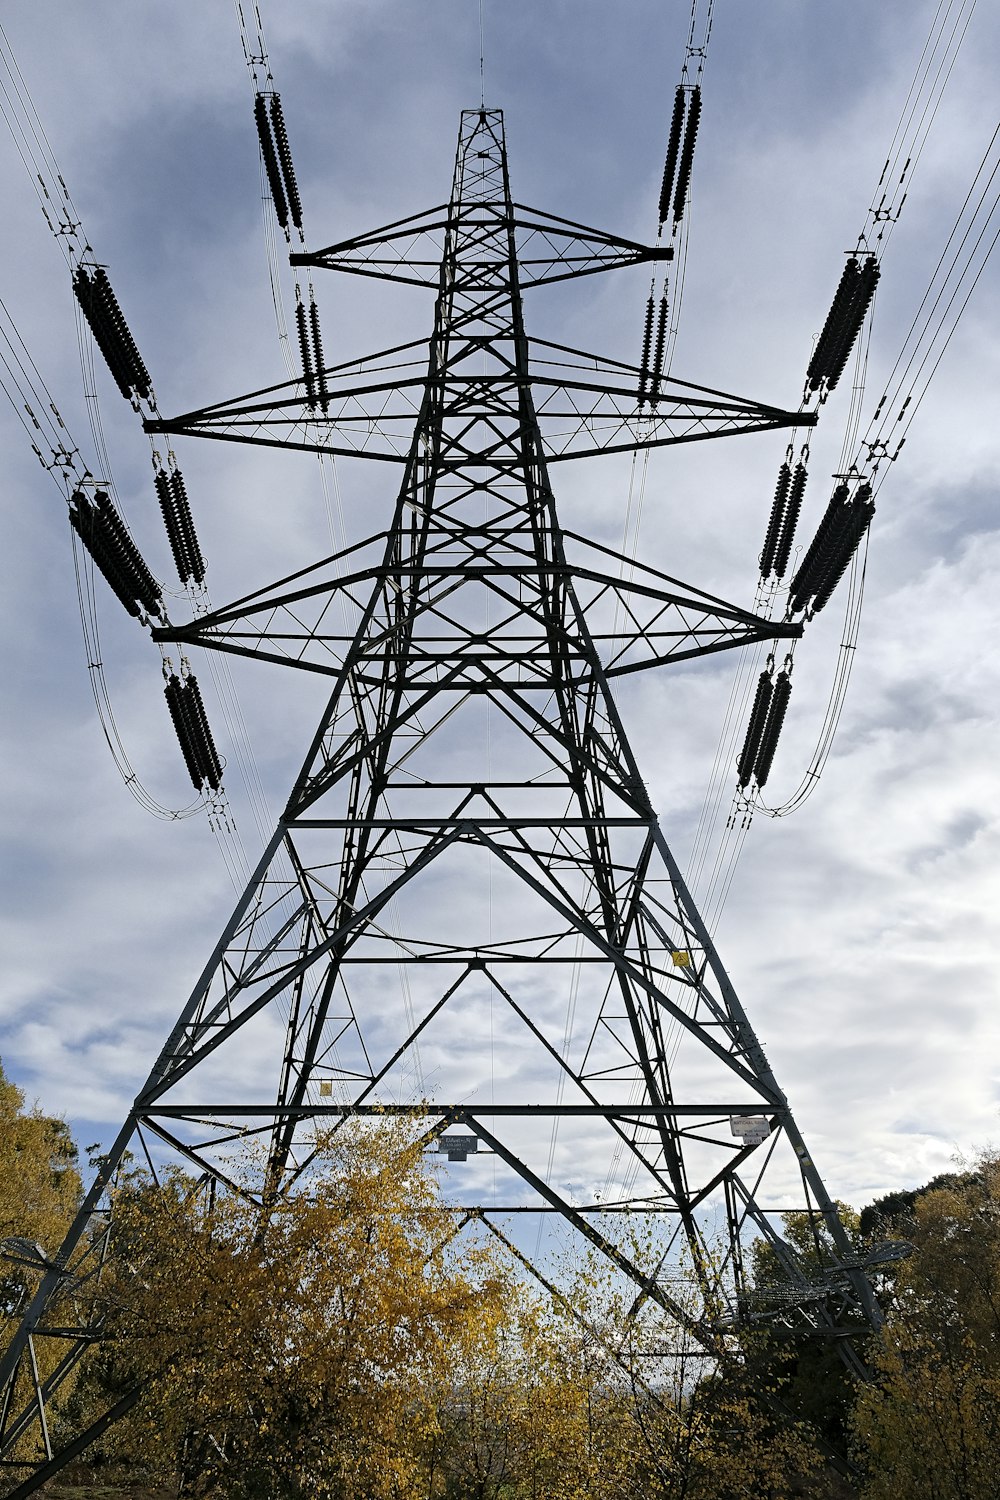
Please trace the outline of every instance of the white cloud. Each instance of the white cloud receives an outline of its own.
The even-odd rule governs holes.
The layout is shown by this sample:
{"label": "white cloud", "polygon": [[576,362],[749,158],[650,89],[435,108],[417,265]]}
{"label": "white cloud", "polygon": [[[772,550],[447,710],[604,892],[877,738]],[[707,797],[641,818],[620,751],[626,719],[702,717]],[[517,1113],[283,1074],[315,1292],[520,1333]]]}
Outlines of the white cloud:
{"label": "white cloud", "polygon": [[[808,808],[786,823],[754,822],[720,930],[722,951],[833,1192],[855,1202],[923,1179],[995,1132],[998,1091],[995,987],[997,608],[996,271],[988,271],[878,503],[861,646],[835,753]],[[232,888],[204,820],[161,826],[139,812],[116,777],[89,705],[62,502],[4,410],[6,692],[4,1023],[0,1052],[11,1074],[48,1109],[67,1114],[84,1137],[114,1128],[227,916]],[[189,3],[130,14],[104,0],[78,11],[36,0],[10,0],[3,21],[98,254],[106,261],[165,408],[175,410],[282,378],[263,256],[249,91],[232,17]],[[777,3],[719,13],[705,85],[705,119],[695,172],[691,245],[676,374],[793,405],[810,344],[865,212],[933,7],[848,0],[833,13]],[[275,76],[284,98],[312,238],[330,239],[444,200],[459,108],[479,102],[478,7],[456,1],[317,4],[265,11]],[[628,233],[650,234],[669,106],[684,41],[662,5],[488,3],[486,93],[505,107],[516,198]],[[668,571],[747,604],[783,437],[778,434],[655,455],[646,481],[641,554]],[[328,523],[312,462],[192,441],[181,454],[218,601],[259,585],[325,546]],[[997,22],[978,16],[886,260],[872,350],[872,391],[886,375],[985,142]],[[720,660],[622,687],[623,712],[667,832],[683,859],[690,845],[734,668]],[[79,442],[89,430],[79,387],[68,279],[10,144],[0,148],[7,230],[5,296]],[[159,695],[157,657],[105,593],[103,645],[117,715],[140,775],[166,803],[187,800],[183,775]],[[324,698],[323,686],[250,667],[235,673],[272,811],[281,804]],[[528,322],[546,335],[634,359],[646,290],[642,274],[530,295]],[[433,299],[330,277],[317,282],[329,358],[427,332]],[[824,709],[840,629],[836,598],[798,657],[792,708],[773,782],[794,783]],[[166,572],[143,440],[127,408],[104,380],[103,419],[127,512],[156,570]],[[612,459],[553,471],[564,521],[618,541],[630,465]],[[343,464],[338,474],[350,532],[387,517],[396,474]],[[817,520],[838,455],[847,401],[842,391],[816,436],[807,529]],[[251,814],[237,786],[235,816],[255,859]]]}

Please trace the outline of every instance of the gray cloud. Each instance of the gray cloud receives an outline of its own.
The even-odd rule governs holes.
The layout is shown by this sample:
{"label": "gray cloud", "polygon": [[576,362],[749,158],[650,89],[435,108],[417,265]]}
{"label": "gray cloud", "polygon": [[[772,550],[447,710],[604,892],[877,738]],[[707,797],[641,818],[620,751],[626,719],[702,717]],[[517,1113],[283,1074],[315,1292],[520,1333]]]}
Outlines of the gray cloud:
{"label": "gray cloud", "polygon": [[[787,823],[755,819],[719,930],[723,952],[833,1191],[855,1201],[925,1178],[996,1131],[996,885],[997,588],[996,271],[990,268],[878,503],[860,650],[839,736],[817,795]],[[63,504],[5,409],[4,692],[3,1060],[14,1077],[48,1109],[66,1113],[85,1139],[114,1128],[228,913],[233,888],[205,819],[160,826],[137,809],[114,772],[89,701]],[[98,254],[107,263],[166,410],[282,378],[264,259],[249,91],[231,13],[183,2],[155,11],[96,0],[83,11],[45,0],[10,0],[3,21]],[[677,375],[793,405],[810,346],[865,211],[934,7],[901,3],[807,8],[777,2],[718,15],[706,84]],[[265,10],[275,76],[284,98],[312,238],[336,237],[446,198],[459,108],[479,101],[478,7],[453,0],[310,3]],[[651,232],[670,98],[684,47],[680,30],[659,4],[488,2],[486,93],[506,108],[515,196],[553,211],[644,236]],[[655,564],[749,605],[782,435],[656,455],[646,477],[640,551]],[[255,586],[327,546],[329,527],[314,464],[190,442],[182,455],[218,601]],[[979,14],[884,266],[869,387],[885,379],[986,139],[998,34],[996,18]],[[668,835],[684,859],[692,843],[734,667],[714,660],[622,687],[622,709]],[[7,231],[3,292],[78,441],[89,443],[66,270],[40,219],[27,179],[8,142],[0,147]],[[187,800],[183,774],[162,706],[156,656],[106,592],[100,600],[104,653],[116,714],[140,776],[171,806]],[[324,699],[316,685],[250,667],[235,674],[271,811],[279,807]],[[532,296],[527,317],[543,335],[635,358],[646,285],[625,275]],[[428,331],[431,299],[330,279],[318,286],[328,352],[344,356]],[[776,796],[805,766],[829,690],[841,624],[836,598],[797,658],[794,703],[773,776]],[[103,375],[102,414],[123,499],[142,546],[160,574],[167,572],[143,438]],[[631,478],[628,461],[555,474],[564,521],[617,545]],[[349,534],[388,514],[393,477],[342,464],[338,476]],[[816,436],[807,528],[818,519],[839,454],[847,403],[842,391]],[[259,847],[247,798],[233,777],[234,816],[253,860]],[[256,1081],[265,1073],[249,1044],[232,1062]],[[427,1048],[428,1069],[447,1061],[445,1044]],[[222,749],[236,760],[213,698]]]}

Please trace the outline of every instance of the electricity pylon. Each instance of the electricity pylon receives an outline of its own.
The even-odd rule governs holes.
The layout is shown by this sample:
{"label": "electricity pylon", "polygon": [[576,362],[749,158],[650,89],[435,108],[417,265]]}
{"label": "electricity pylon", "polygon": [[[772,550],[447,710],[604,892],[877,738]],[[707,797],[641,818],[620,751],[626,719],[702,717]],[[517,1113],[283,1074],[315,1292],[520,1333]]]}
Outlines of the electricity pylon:
{"label": "electricity pylon", "polygon": [[[153,630],[161,642],[246,655],[330,676],[333,692],[275,832],[55,1259],[23,1249],[39,1288],[3,1361],[2,1453],[32,1470],[16,1492],[28,1494],[127,1408],[133,1392],[56,1452],[45,1417],[66,1378],[99,1335],[88,1301],[107,1242],[108,1188],[130,1142],[231,1188],[225,1152],[240,1133],[265,1133],[270,1145],[260,1201],[294,1190],[315,1151],[316,1122],[409,1113],[441,1153],[463,1163],[448,1183],[463,1221],[491,1227],[531,1264],[509,1221],[514,1213],[557,1214],[713,1355],[745,1318],[774,1317],[802,1333],[848,1339],[880,1321],[869,1282],[658,824],[610,690],[617,675],[802,631],[799,624],[764,620],[560,528],[548,472],[555,460],[809,423],[814,418],[669,380],[652,371],[526,338],[522,288],[669,255],[513,203],[500,111],[463,113],[451,200],[446,206],[294,261],[436,286],[435,326],[422,370],[411,345],[338,367],[323,367],[303,309],[303,380],[149,425],[150,429],[395,460],[403,476],[388,529],[187,625]],[[817,1228],[817,1262],[805,1267],[779,1233],[778,1211],[805,1211]],[[656,1265],[637,1264],[622,1227],[632,1213],[652,1214],[660,1226]],[[744,1258],[750,1241],[765,1240],[781,1285],[755,1289]],[[699,1287],[695,1311],[673,1291],[682,1246]],[[275,1059],[270,1097],[250,1096],[244,1068]],[[43,1380],[34,1354],[40,1341],[59,1338],[65,1354]],[[438,238],[434,275],[424,246]],[[38,1458],[23,1459],[33,1433]]]}

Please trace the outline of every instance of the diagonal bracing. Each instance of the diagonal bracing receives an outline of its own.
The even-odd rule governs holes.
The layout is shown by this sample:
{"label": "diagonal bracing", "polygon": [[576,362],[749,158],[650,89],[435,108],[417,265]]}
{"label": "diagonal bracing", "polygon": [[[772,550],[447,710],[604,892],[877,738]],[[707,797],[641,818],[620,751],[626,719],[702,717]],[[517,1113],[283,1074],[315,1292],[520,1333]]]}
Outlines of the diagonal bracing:
{"label": "diagonal bracing", "polygon": [[[158,428],[344,452],[355,403],[399,394],[410,432],[397,453],[403,476],[390,525],[341,557],[324,560],[181,627],[156,630],[159,639],[252,655],[328,675],[332,693],[277,828],[151,1071],[58,1257],[37,1267],[38,1290],[0,1366],[0,1455],[25,1475],[25,1495],[118,1414],[116,1408],[53,1452],[46,1415],[100,1331],[88,1309],[106,1235],[109,1182],[129,1145],[265,1202],[299,1184],[315,1149],[317,1124],[408,1115],[440,1146],[455,1125],[475,1144],[449,1172],[450,1194],[468,1229],[490,1224],[548,1284],[542,1231],[534,1259],[515,1224],[560,1222],[599,1250],[642,1299],[652,1299],[717,1357],[751,1304],[746,1252],[753,1240],[767,1240],[787,1281],[768,1313],[802,1335],[835,1337],[852,1361],[850,1337],[879,1323],[866,1276],[661,831],[608,685],[614,675],[763,639],[799,634],[644,566],[622,578],[616,555],[560,528],[548,471],[553,458],[791,423],[790,413],[688,388],[640,414],[629,367],[583,379],[578,353],[547,346],[550,374],[537,376],[523,327],[519,255],[526,224],[511,199],[501,112],[463,113],[451,202],[435,217],[350,242],[350,255],[367,257],[431,228],[442,236],[433,334],[421,377],[356,377],[349,396],[329,371],[327,412],[294,391],[263,403],[209,408]],[[560,254],[628,259],[628,243],[587,239],[582,227],[535,217],[528,240],[548,280]],[[811,1215],[825,1263],[806,1271],[780,1236],[776,1214],[792,1208]],[[255,1189],[231,1180],[232,1145],[250,1134],[267,1140],[266,1169]],[[653,1260],[638,1257],[627,1230],[639,1213],[655,1222]],[[67,1352],[53,1375],[38,1379],[35,1346],[61,1337]],[[682,1262],[695,1284],[693,1305],[673,1291]],[[345,267],[349,251],[336,246],[306,261]],[[340,622],[345,599],[357,618],[349,633]]]}

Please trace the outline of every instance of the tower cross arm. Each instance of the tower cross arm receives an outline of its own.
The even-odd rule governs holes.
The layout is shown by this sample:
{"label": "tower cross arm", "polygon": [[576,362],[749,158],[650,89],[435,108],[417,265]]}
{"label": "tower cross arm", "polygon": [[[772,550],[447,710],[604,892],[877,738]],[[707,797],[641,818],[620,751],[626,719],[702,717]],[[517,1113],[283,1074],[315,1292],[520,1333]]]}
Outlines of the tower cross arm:
{"label": "tower cross arm", "polygon": [[649,246],[591,226],[515,203],[513,224],[516,234],[521,287],[523,289],[633,265],[671,261],[674,255],[673,247],[668,245]]}
{"label": "tower cross arm", "polygon": [[[414,424],[429,393],[445,412],[492,413],[507,397],[517,377],[497,350],[498,369],[471,379],[464,367],[430,373],[420,368],[416,344],[407,344],[326,369],[325,412],[317,410],[300,380],[290,380],[168,418],[146,419],[144,430],[403,464],[412,448]],[[655,400],[639,401],[640,369],[623,362],[542,341],[533,341],[529,370],[535,393],[535,413],[547,459],[552,462],[769,430],[814,426],[816,411],[793,410],[673,378],[664,380]],[[501,457],[506,439],[498,433],[496,447]],[[456,446],[455,462],[468,456]]]}
{"label": "tower cross arm", "polygon": [[674,253],[672,246],[652,246],[584,224],[517,204],[508,207],[502,202],[476,204],[472,210],[443,205],[315,250],[291,253],[290,264],[294,267],[320,268],[433,288],[438,286],[444,235],[477,226],[490,232],[515,231],[522,289],[627,266],[672,260]]}
{"label": "tower cross arm", "polygon": [[293,252],[288,259],[293,267],[315,267],[335,270],[413,285],[433,287],[438,284],[442,249],[442,238],[449,225],[449,205],[443,204],[313,251]]}
{"label": "tower cross arm", "polygon": [[[452,691],[469,687],[469,672],[454,677],[455,663],[474,653],[477,672],[487,665],[516,684],[549,681],[551,665],[526,625],[520,636],[507,630],[479,637],[443,612],[441,601],[451,589],[472,586],[492,594],[498,619],[516,605],[520,590],[543,580],[550,589],[570,582],[587,618],[591,636],[607,676],[617,676],[767,640],[799,638],[803,624],[765,618],[573,532],[562,533],[578,557],[543,568],[515,555],[494,561],[477,557],[464,565],[453,560],[379,564],[372,556],[390,535],[384,531],[329,558],[183,624],[158,627],[152,633],[157,642],[200,646],[338,677],[354,636],[330,605],[335,596],[343,597],[353,609],[364,610],[370,597],[395,586],[414,598],[416,618],[425,619],[429,629],[419,647],[411,642],[401,678],[425,687],[446,677]],[[591,680],[593,665],[583,654],[567,665],[568,677],[578,684]],[[379,648],[392,650],[391,636]]]}

